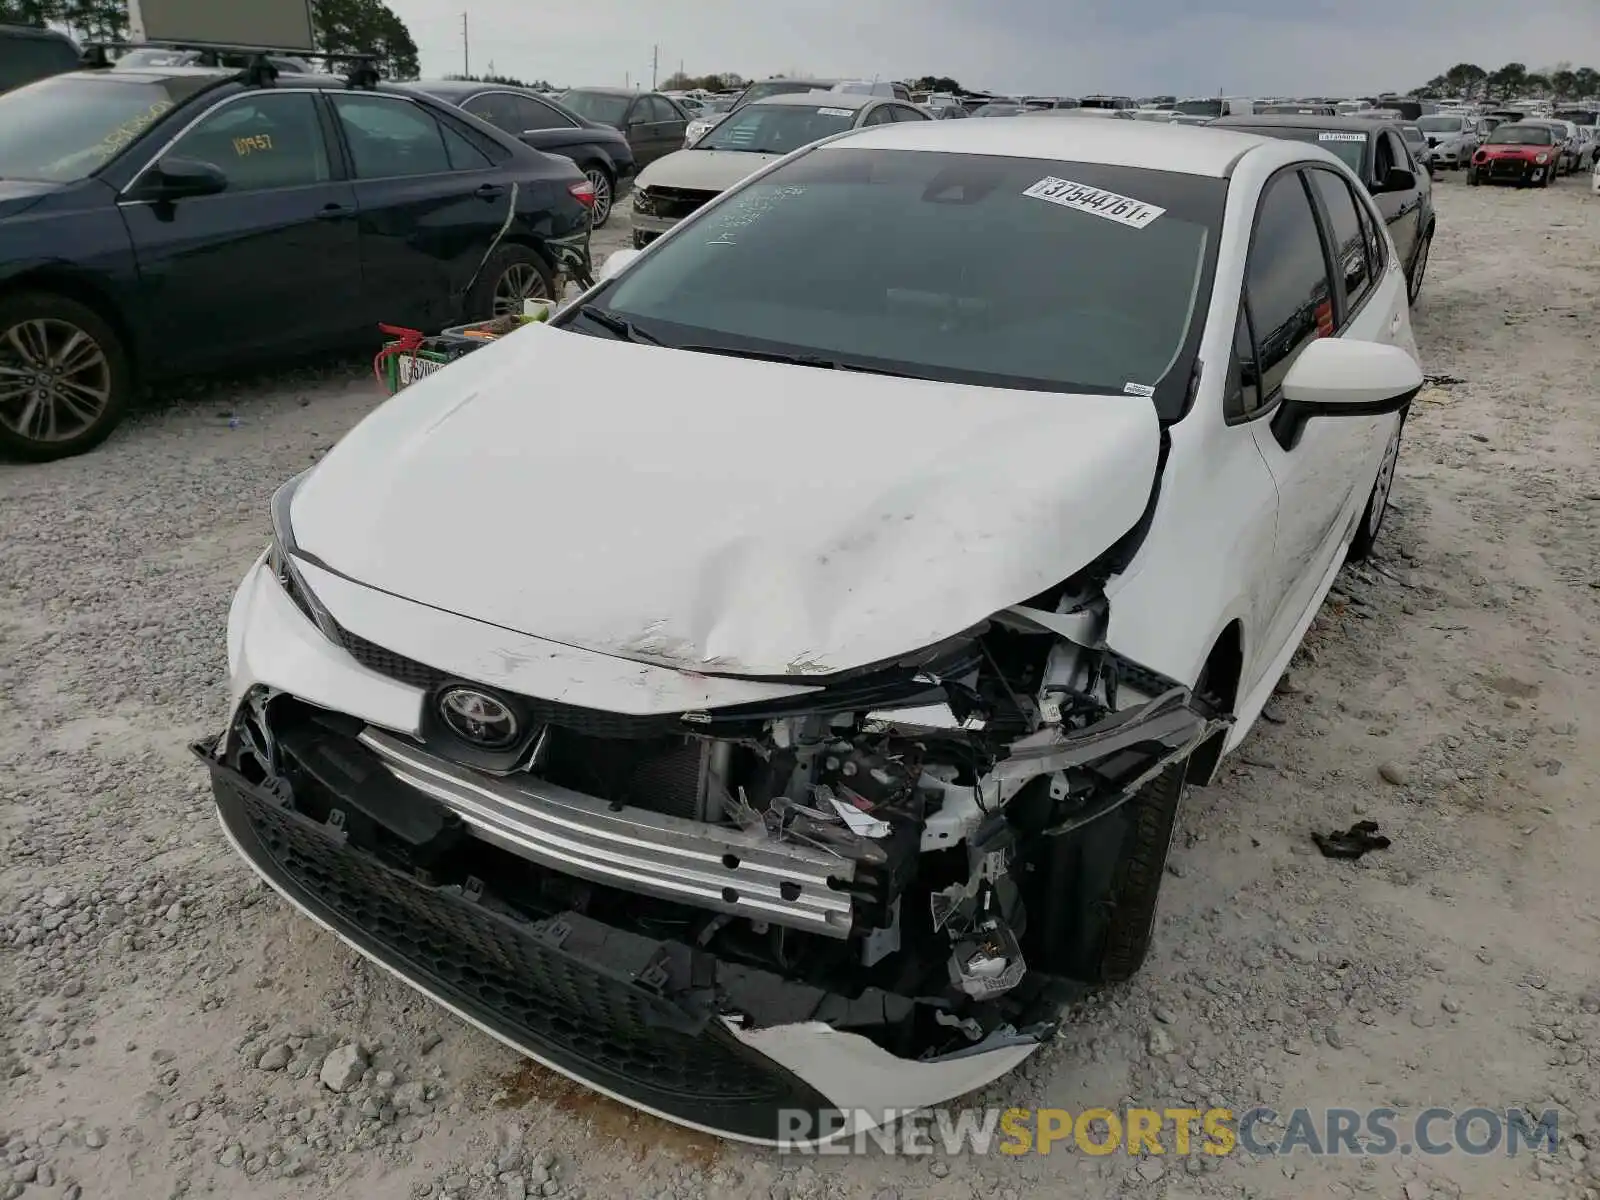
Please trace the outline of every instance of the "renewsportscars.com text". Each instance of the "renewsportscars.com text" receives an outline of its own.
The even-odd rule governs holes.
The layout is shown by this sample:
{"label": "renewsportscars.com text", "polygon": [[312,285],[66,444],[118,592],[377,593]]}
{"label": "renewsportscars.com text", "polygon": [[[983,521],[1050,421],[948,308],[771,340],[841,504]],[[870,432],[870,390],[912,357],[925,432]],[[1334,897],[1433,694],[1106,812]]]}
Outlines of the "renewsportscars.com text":
{"label": "renewsportscars.com text", "polygon": [[1282,1113],[1261,1106],[1237,1113],[1226,1108],[1022,1109],[836,1111],[819,1120],[808,1111],[790,1110],[782,1114],[780,1141],[790,1153],[842,1155],[876,1152],[903,1155],[944,1154],[1019,1155],[1075,1152],[1090,1155],[1229,1155],[1241,1152],[1256,1156],[1503,1155],[1557,1149],[1557,1112],[1480,1106],[1461,1109],[1434,1107],[1409,1116],[1393,1108],[1298,1108]]}

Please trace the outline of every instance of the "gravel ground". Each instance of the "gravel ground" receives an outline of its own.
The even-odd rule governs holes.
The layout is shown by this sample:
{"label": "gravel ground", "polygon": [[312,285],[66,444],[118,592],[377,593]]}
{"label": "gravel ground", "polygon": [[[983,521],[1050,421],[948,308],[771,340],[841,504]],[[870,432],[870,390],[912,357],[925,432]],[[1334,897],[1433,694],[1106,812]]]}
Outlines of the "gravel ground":
{"label": "gravel ground", "polygon": [[[224,619],[233,584],[268,535],[267,497],[379,401],[364,366],[345,364],[175,390],[90,456],[45,467],[0,466],[0,1197],[160,1200],[185,1194],[266,1197],[838,1197],[1307,1197],[1597,1196],[1600,1174],[1582,1139],[1600,1136],[1600,881],[1593,799],[1600,791],[1595,628],[1600,601],[1600,448],[1594,323],[1600,308],[1600,202],[1576,179],[1545,192],[1463,188],[1458,177],[1439,183],[1440,234],[1416,325],[1429,370],[1452,377],[1424,391],[1413,411],[1387,534],[1367,569],[1347,569],[1260,727],[1216,787],[1193,793],[1177,842],[1155,956],[1139,979],[1083,1004],[1055,1044],[982,1100],[1005,1105],[1298,1105],[1556,1107],[1566,1139],[1554,1157],[1352,1159],[1004,1157],[795,1159],[723,1144],[641,1118],[533,1067],[364,964],[263,890],[223,844],[189,740],[216,730],[224,714]],[[1375,819],[1394,845],[1353,865],[1316,856],[1307,831]],[[625,243],[625,206],[601,245]]]}

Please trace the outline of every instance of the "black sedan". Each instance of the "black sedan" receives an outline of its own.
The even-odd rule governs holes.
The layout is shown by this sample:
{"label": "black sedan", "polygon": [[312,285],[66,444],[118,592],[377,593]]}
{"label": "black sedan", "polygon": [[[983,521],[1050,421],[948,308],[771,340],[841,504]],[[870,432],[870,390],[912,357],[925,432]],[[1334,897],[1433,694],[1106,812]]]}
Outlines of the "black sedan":
{"label": "black sedan", "polygon": [[627,137],[614,126],[584,117],[528,89],[504,85],[442,79],[407,85],[464,110],[539,150],[573,160],[595,187],[594,227],[603,227],[611,214],[616,197],[622,194],[636,173],[636,161]]}
{"label": "black sedan", "polygon": [[576,88],[561,94],[560,101],[565,108],[587,119],[613,127],[625,135],[640,169],[659,159],[683,148],[690,116],[668,97],[658,92],[635,92],[624,89]]}
{"label": "black sedan", "polygon": [[1400,261],[1406,265],[1409,296],[1413,303],[1420,294],[1436,224],[1428,166],[1415,160],[1407,144],[1397,112],[1393,120],[1312,115],[1244,115],[1214,119],[1208,125],[1317,144],[1342,160],[1363,181],[1383,215]]}
{"label": "black sedan", "polygon": [[175,374],[227,368],[376,338],[379,321],[430,328],[519,309],[526,298],[557,298],[562,277],[588,278],[592,187],[573,163],[534,150],[452,107],[392,86],[356,87],[326,75],[283,75],[259,85],[234,70],[174,66],[162,69],[78,71],[42,80],[0,97],[0,450],[40,461],[84,451],[110,433],[137,385]]}

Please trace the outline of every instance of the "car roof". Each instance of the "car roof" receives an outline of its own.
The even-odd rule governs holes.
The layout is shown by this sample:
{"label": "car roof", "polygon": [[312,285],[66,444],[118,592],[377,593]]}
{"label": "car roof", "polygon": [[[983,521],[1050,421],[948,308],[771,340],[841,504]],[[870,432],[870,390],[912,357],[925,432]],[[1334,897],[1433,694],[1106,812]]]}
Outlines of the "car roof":
{"label": "car roof", "polygon": [[[1259,114],[1223,117],[1211,122],[1207,128],[1250,127],[1275,128],[1307,128],[1332,131],[1373,132],[1379,125],[1378,119],[1347,116],[1328,116],[1293,114]],[[1384,123],[1399,124],[1395,118],[1385,118]]]}
{"label": "car roof", "polygon": [[824,149],[837,147],[924,151],[1084,162],[1224,178],[1241,155],[1270,141],[1262,136],[1204,127],[1189,127],[1137,121],[1046,121],[1021,116],[995,118],[976,124],[963,121],[917,121],[864,127],[824,143]]}
{"label": "car roof", "polygon": [[808,107],[824,106],[845,109],[859,109],[880,101],[892,101],[892,97],[858,93],[819,91],[782,93],[750,101],[746,107],[765,106],[785,106]]}
{"label": "car roof", "polygon": [[406,86],[438,95],[463,95],[488,90],[498,90],[536,94],[533,90],[517,85],[479,81],[444,79],[421,79],[407,82]]}

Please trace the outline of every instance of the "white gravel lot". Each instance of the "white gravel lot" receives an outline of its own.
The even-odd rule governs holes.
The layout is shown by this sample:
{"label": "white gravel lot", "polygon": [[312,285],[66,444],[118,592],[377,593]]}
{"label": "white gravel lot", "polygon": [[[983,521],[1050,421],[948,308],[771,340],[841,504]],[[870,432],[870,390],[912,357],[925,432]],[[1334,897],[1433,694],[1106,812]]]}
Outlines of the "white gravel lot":
{"label": "white gravel lot", "polygon": [[[1424,392],[1413,410],[1388,529],[1372,565],[1345,572],[1266,718],[1216,787],[1193,793],[1180,830],[1155,957],[1139,979],[1083,1004],[1057,1043],[981,1102],[1067,1106],[1348,1105],[1557,1108],[1564,1143],[1554,1156],[1331,1159],[1010,1157],[800,1159],[726,1145],[641,1118],[533,1067],[363,963],[266,892],[223,843],[189,740],[216,731],[224,714],[224,621],[233,584],[268,536],[268,495],[380,401],[363,364],[300,370],[177,390],[87,457],[43,467],[0,465],[0,1199],[164,1200],[168,1197],[750,1197],[759,1200],[1074,1197],[1596,1197],[1600,1138],[1600,735],[1596,634],[1600,602],[1600,202],[1578,178],[1541,192],[1464,188],[1458,175],[1437,185],[1440,233],[1415,325],[1430,370],[1459,380]],[[1317,856],[1307,835],[1367,817],[1395,843],[1353,865]],[[625,244],[626,203],[599,245]]]}

